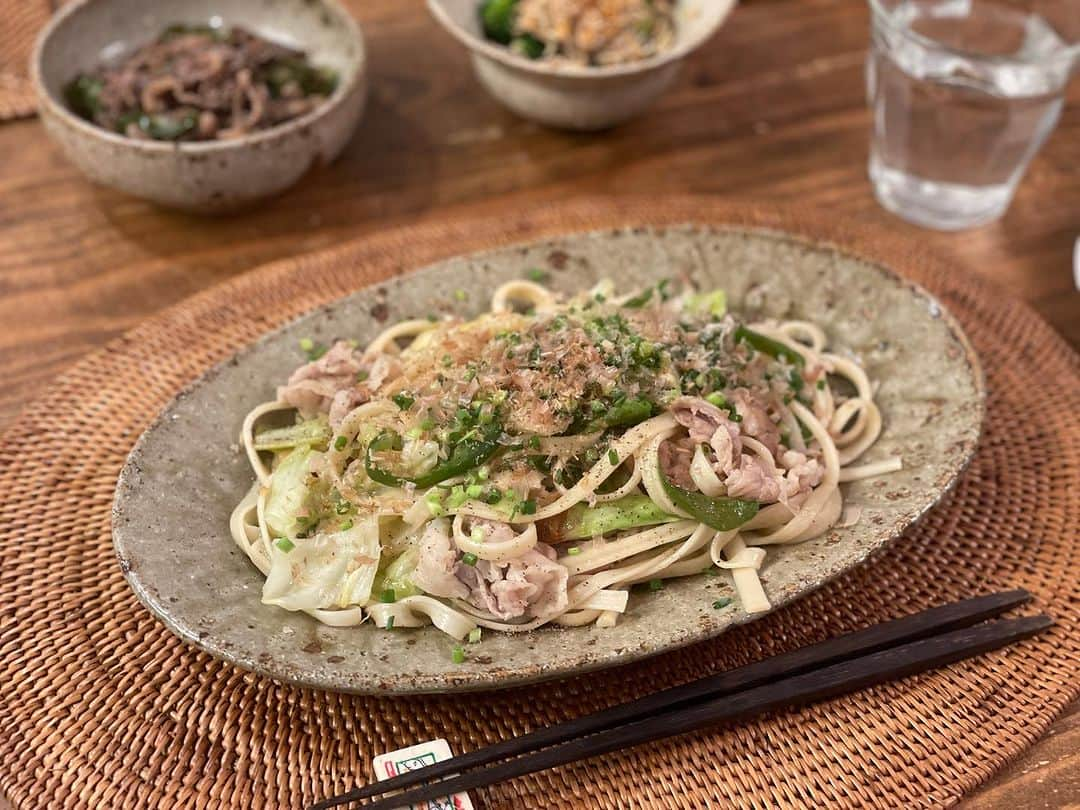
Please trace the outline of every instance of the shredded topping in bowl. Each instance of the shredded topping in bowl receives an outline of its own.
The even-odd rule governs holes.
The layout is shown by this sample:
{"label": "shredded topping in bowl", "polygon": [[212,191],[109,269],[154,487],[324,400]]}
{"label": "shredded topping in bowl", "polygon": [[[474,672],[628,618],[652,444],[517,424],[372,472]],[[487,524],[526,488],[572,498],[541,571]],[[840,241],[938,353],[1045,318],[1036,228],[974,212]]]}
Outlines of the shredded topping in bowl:
{"label": "shredded topping in bowl", "polygon": [[312,66],[303,52],[263,38],[240,27],[226,29],[203,26],[172,25],[155,40],[115,63],[103,65],[93,72],[79,75],[65,87],[65,99],[72,110],[98,126],[133,138],[175,141],[202,141],[235,138],[303,116],[325,101],[337,86],[337,76],[332,70]]}
{"label": "shredded topping in bowl", "polygon": [[485,0],[479,9],[486,37],[508,46],[529,58],[555,60],[594,66],[622,64],[646,59],[671,47],[675,36],[674,0]]}

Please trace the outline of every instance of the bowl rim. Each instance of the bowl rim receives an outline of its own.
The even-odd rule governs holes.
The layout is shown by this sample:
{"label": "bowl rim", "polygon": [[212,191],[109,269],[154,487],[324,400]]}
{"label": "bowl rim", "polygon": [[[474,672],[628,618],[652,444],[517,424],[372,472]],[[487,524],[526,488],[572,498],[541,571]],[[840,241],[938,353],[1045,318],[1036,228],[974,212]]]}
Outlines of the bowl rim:
{"label": "bowl rim", "polygon": [[30,77],[37,101],[39,114],[48,113],[83,135],[135,151],[166,154],[198,155],[241,150],[246,147],[274,141],[307,127],[342,105],[344,101],[362,87],[367,73],[367,47],[359,22],[336,0],[317,0],[344,21],[347,32],[358,48],[357,62],[344,82],[340,82],[327,100],[302,116],[264,130],[227,140],[197,141],[167,141],[134,139],[105,129],[76,115],[48,89],[42,75],[43,52],[51,37],[64,25],[71,24],[73,16],[92,4],[105,4],[112,0],[74,0],[61,7],[36,37],[30,59]]}
{"label": "bowl rim", "polygon": [[717,10],[715,20],[696,35],[674,45],[671,49],[642,60],[615,65],[595,66],[554,63],[542,60],[532,60],[517,54],[507,47],[489,41],[472,33],[452,18],[440,0],[425,0],[430,13],[454,38],[475,54],[481,54],[502,64],[531,74],[557,77],[602,79],[635,75],[657,69],[685,57],[708,41],[729,17],[739,0],[703,0],[709,4],[714,3]]}

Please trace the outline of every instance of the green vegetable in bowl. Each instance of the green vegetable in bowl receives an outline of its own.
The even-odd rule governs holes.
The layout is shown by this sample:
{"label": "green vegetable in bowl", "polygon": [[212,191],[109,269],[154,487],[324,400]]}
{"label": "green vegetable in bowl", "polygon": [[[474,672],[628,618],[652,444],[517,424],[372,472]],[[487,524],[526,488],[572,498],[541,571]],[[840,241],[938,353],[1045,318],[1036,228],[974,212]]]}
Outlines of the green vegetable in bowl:
{"label": "green vegetable in bowl", "polygon": [[280,58],[272,61],[266,66],[264,78],[270,90],[272,97],[281,97],[285,88],[290,85],[295,85],[306,95],[330,96],[336,88],[338,80],[336,72],[328,68],[314,66],[299,58]]}
{"label": "green vegetable in bowl", "polygon": [[206,37],[218,41],[225,41],[227,32],[223,29],[204,24],[195,24],[175,23],[166,26],[159,38],[160,42],[168,42],[183,36],[196,35]]}
{"label": "green vegetable in bowl", "polygon": [[65,86],[63,92],[66,103],[72,110],[82,117],[91,119],[100,108],[100,94],[103,88],[103,83],[101,79],[85,75],[80,75]]}
{"label": "green vegetable in bowl", "polygon": [[480,19],[485,36],[494,41],[504,45],[509,45],[514,38],[514,25],[517,9],[518,0],[485,0],[481,4],[479,10]]}
{"label": "green vegetable in bowl", "polygon": [[544,54],[545,48],[545,44],[532,35],[527,33],[516,37],[510,42],[510,49],[530,59],[538,59]]}

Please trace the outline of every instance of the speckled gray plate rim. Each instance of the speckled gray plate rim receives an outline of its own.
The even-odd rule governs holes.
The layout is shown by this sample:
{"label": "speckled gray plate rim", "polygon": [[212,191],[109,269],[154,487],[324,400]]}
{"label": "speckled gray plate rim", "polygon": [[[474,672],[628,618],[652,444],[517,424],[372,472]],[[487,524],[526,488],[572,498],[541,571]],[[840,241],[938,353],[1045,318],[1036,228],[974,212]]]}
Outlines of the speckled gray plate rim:
{"label": "speckled gray plate rim", "polygon": [[272,397],[275,388],[303,358],[297,346],[301,336],[326,342],[340,336],[369,340],[384,326],[369,314],[376,291],[385,291],[387,322],[447,310],[460,289],[468,298],[454,309],[468,315],[484,310],[493,286],[558,257],[550,285],[568,293],[608,277],[624,288],[684,274],[727,290],[732,308],[754,315],[811,319],[825,327],[834,351],[857,355],[875,381],[886,427],[865,461],[899,453],[906,467],[899,473],[844,485],[845,502],[862,507],[860,522],[799,545],[772,547],[760,574],[776,609],[864,562],[914,524],[950,490],[974,453],[983,420],[985,387],[978,359],[958,324],[931,294],[885,267],[845,254],[843,248],[761,228],[688,225],[581,233],[454,258],[355,292],[285,325],[208,372],[178,395],[136,443],[120,475],[113,512],[114,543],[124,574],[139,599],[176,634],[213,655],[272,678],[300,685],[356,693],[407,693],[499,688],[576,674],[634,661],[718,635],[729,627],[752,620],[735,602],[719,611],[711,607],[716,598],[734,595],[727,576],[685,578],[654,594],[632,594],[628,612],[615,628],[546,628],[524,635],[487,634],[462,666],[451,663],[452,639],[432,628],[386,632],[369,627],[335,628],[260,603],[262,576],[229,538],[227,518],[254,478],[236,442],[240,424],[249,408]]}

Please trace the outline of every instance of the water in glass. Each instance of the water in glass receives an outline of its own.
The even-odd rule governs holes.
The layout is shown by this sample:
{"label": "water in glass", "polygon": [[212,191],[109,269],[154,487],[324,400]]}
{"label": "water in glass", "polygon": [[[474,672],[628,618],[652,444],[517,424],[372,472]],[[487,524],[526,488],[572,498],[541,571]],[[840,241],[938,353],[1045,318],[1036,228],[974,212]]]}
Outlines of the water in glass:
{"label": "water in glass", "polygon": [[868,92],[874,118],[869,170],[877,198],[886,208],[915,223],[941,229],[965,228],[991,221],[1005,212],[1027,165],[1053,129],[1061,111],[1065,86],[1077,53],[1048,20],[1013,3],[972,0],[871,0],[874,21],[872,46],[867,65]]}

